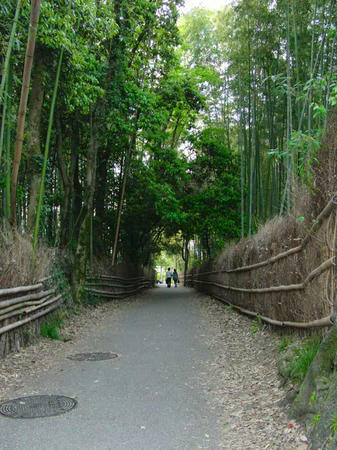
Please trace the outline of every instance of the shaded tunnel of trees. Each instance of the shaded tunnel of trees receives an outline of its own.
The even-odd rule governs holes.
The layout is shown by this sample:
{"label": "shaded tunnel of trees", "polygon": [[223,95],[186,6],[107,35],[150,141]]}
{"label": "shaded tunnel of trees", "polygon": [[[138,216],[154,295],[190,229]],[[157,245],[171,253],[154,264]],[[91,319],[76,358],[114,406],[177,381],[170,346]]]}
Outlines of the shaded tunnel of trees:
{"label": "shaded tunnel of trees", "polygon": [[253,234],[261,223],[276,215],[296,212],[300,191],[315,189],[312,171],[327,122],[328,110],[337,103],[336,0],[238,0],[218,11],[196,8],[179,17],[183,1],[179,0],[84,0],[60,1],[48,0],[14,1],[3,0],[0,10],[0,43],[1,71],[0,100],[1,118],[0,141],[0,214],[5,226],[32,238],[34,250],[40,245],[61,249],[70,255],[75,300],[83,294],[86,266],[96,258],[106,259],[112,265],[122,261],[151,266],[163,249],[181,253],[187,269],[189,263],[201,262],[215,255],[230,241]]}

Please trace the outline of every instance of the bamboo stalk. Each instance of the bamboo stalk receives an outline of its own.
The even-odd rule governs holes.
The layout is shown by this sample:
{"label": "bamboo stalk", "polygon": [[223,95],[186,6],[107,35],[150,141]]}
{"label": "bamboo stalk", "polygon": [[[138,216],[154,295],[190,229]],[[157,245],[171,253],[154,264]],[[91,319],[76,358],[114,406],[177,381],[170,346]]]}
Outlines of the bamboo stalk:
{"label": "bamboo stalk", "polygon": [[[54,303],[63,295],[58,295],[58,296],[51,299],[47,301],[44,299],[43,301],[30,303],[25,306],[27,307],[21,308],[23,309],[13,311],[8,314],[1,314],[0,317],[0,321],[2,321],[11,317],[18,316],[23,313],[27,314],[31,312],[41,308],[49,305],[50,304]],[[19,305],[20,307],[24,305]]]}
{"label": "bamboo stalk", "polygon": [[[132,286],[132,287],[128,289],[122,288],[124,287],[119,287],[120,290],[122,290],[122,292],[116,292],[118,294],[122,294],[128,292],[132,292],[135,290],[136,290],[141,287],[145,287],[148,283],[143,283],[145,284],[140,284],[136,286]],[[91,288],[86,286],[86,290],[96,294],[107,293],[109,293],[109,291],[104,290],[94,289]],[[112,293],[114,293],[114,292],[110,292]]]}
{"label": "bamboo stalk", "polygon": [[[99,296],[100,298],[119,299],[123,299],[131,296],[134,294],[138,293],[141,289],[136,289],[132,291],[127,293],[121,294],[123,293],[111,293],[103,292],[99,294],[93,293],[95,295]],[[90,292],[92,291],[88,291],[86,292]]]}
{"label": "bamboo stalk", "polygon": [[0,302],[0,309],[2,309],[8,306],[31,300],[35,300],[40,299],[49,295],[55,292],[55,291],[56,290],[52,289],[51,290],[39,292],[39,293],[27,295],[22,297],[9,299]]}
{"label": "bamboo stalk", "polygon": [[24,70],[22,84],[17,126],[17,133],[14,152],[12,179],[11,188],[11,219],[13,227],[16,228],[17,224],[16,211],[16,201],[17,183],[22,151],[27,104],[33,60],[35,48],[37,29],[39,19],[41,2],[38,0],[32,0],[31,5],[31,12],[29,30],[25,58]]}
{"label": "bamboo stalk", "polygon": [[11,183],[11,130],[12,126],[11,121],[11,105],[12,101],[11,97],[12,93],[12,72],[9,67],[8,73],[7,88],[7,94],[8,96],[7,101],[8,107],[7,105],[8,112],[7,116],[6,143],[6,200],[6,204],[5,215],[7,220],[10,221],[10,215]]}
{"label": "bamboo stalk", "polygon": [[0,335],[12,330],[20,327],[47,314],[53,311],[58,308],[59,308],[59,304],[50,307],[45,310],[38,313],[30,317],[16,322],[1,328],[0,329]]}
{"label": "bamboo stalk", "polygon": [[224,289],[240,292],[250,293],[254,294],[259,293],[265,293],[278,292],[300,290],[304,290],[307,284],[315,278],[317,277],[334,265],[334,261],[335,257],[333,257],[323,263],[318,267],[311,272],[302,283],[286,285],[274,286],[266,288],[241,288],[229,286],[224,285],[219,283],[208,281],[196,280],[192,279],[193,283],[198,283],[208,285],[210,285]]}
{"label": "bamboo stalk", "polygon": [[[86,287],[94,287],[96,286],[102,288],[116,288],[123,289],[134,286],[134,284],[127,286],[122,286],[119,284],[108,284],[92,283],[88,283],[87,282]],[[151,282],[149,281],[145,281],[145,282],[141,284],[148,284]]]}
{"label": "bamboo stalk", "polygon": [[6,122],[7,106],[7,99],[8,97],[7,92],[8,88],[8,84],[6,84],[5,97],[3,104],[2,115],[1,125],[0,136],[0,164],[1,162],[2,154],[3,152],[4,142],[5,126]]}
{"label": "bamboo stalk", "polygon": [[44,158],[41,177],[40,191],[36,214],[36,219],[34,232],[33,243],[33,255],[32,266],[34,269],[38,237],[41,211],[43,203],[44,193],[44,187],[47,168],[47,164],[49,152],[50,141],[53,122],[56,100],[60,76],[63,57],[64,49],[62,48],[60,53],[57,70],[50,112],[48,126],[45,148]]}
{"label": "bamboo stalk", "polygon": [[13,295],[17,293],[19,293],[31,291],[40,289],[44,286],[43,285],[42,283],[37,283],[39,284],[24,286],[12,288],[0,289],[0,297],[3,296]]}
{"label": "bamboo stalk", "polygon": [[239,306],[234,305],[218,296],[211,295],[216,299],[228,305],[244,314],[254,317],[259,317],[263,321],[269,324],[284,327],[302,328],[302,329],[318,327],[323,327],[332,326],[333,323],[330,316],[320,319],[315,320],[308,322],[301,322],[281,321],[267,317],[246,309]]}
{"label": "bamboo stalk", "polygon": [[0,314],[1,316],[6,313],[9,312],[15,311],[24,306],[32,305],[36,305],[41,304],[46,301],[46,300],[49,296],[50,295],[42,297],[42,299],[34,299],[23,302],[17,303],[8,307],[0,309]]}
{"label": "bamboo stalk", "polygon": [[142,277],[127,278],[116,276],[112,276],[100,275],[102,276],[94,277],[87,277],[87,280],[108,280],[106,281],[113,280],[120,280],[128,282],[132,282],[134,281],[146,279],[146,278],[142,276]]}
{"label": "bamboo stalk", "polygon": [[19,14],[21,6],[22,0],[18,0],[17,3],[15,14],[12,27],[10,36],[7,50],[5,59],[4,66],[2,73],[2,77],[0,87],[0,104],[1,106],[4,90],[4,88],[8,77],[9,69],[10,58],[13,45],[14,38],[18,21]]}

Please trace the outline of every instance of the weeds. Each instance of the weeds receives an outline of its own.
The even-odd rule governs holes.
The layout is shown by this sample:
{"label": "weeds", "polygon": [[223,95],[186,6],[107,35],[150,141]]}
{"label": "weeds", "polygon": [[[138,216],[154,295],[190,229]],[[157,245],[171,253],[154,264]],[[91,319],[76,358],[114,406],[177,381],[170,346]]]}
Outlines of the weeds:
{"label": "weeds", "polygon": [[331,431],[335,434],[337,431],[337,413],[334,413],[331,417],[331,423],[329,427]]}
{"label": "weeds", "polygon": [[52,268],[49,283],[49,288],[54,287],[56,292],[56,293],[61,294],[66,304],[71,304],[71,293],[69,283],[64,272],[61,268],[56,265],[55,264]]}
{"label": "weeds", "polygon": [[294,349],[294,356],[293,360],[289,362],[290,373],[290,377],[293,382],[302,382],[313,360],[316,355],[321,343],[321,337],[317,335],[314,335],[309,338],[303,341],[303,347]]}
{"label": "weeds", "polygon": [[256,319],[253,320],[253,324],[254,324],[252,328],[251,327],[251,332],[254,334],[262,329],[263,329],[264,325],[260,315],[258,315],[257,314]]}
{"label": "weeds", "polygon": [[291,337],[287,335],[283,335],[281,339],[281,341],[279,345],[279,352],[281,353],[287,350],[292,341]]}
{"label": "weeds", "polygon": [[40,329],[40,333],[43,337],[52,338],[50,339],[60,340],[61,338],[59,334],[59,329],[62,328],[63,324],[63,318],[61,314],[57,314],[52,317],[45,320],[41,325]]}
{"label": "weeds", "polygon": [[310,398],[310,403],[313,404],[315,403],[316,399],[316,391],[313,391],[313,392]]}
{"label": "weeds", "polygon": [[318,414],[314,415],[312,421],[312,425],[314,425],[314,426],[318,424],[320,420],[320,416],[321,415]]}

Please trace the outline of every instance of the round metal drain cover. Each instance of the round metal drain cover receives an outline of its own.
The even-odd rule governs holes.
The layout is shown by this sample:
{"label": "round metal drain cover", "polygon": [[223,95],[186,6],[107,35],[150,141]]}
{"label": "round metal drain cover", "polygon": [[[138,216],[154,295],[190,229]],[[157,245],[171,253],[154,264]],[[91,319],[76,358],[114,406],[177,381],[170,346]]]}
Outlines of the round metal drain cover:
{"label": "round metal drain cover", "polygon": [[118,355],[114,353],[108,352],[97,352],[93,353],[81,353],[68,356],[68,359],[76,361],[97,361],[108,360],[113,359],[118,357]]}
{"label": "round metal drain cover", "polygon": [[13,418],[31,418],[46,417],[58,415],[65,413],[73,409],[77,405],[77,401],[75,399],[63,396],[55,395],[38,395],[19,398],[5,402],[0,405],[0,414]]}

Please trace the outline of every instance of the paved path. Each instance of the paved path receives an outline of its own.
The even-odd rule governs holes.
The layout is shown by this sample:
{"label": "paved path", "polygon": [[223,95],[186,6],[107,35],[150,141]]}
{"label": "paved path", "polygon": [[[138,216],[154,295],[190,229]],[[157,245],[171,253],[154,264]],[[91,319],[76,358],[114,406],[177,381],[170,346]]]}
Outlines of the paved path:
{"label": "paved path", "polygon": [[206,369],[210,355],[202,337],[207,332],[197,303],[193,301],[194,291],[180,287],[178,289],[161,287],[150,291],[139,301],[126,310],[113,325],[107,318],[96,331],[84,339],[75,347],[74,352],[111,351],[120,354],[119,359],[97,362],[77,362],[66,359],[51,373],[42,374],[37,383],[32,381],[30,394],[58,394],[77,397],[78,407],[66,415],[37,419],[11,419],[0,417],[0,450],[45,450],[128,449],[132,450],[213,449],[219,448],[220,437],[217,422],[218,412],[208,406],[203,389],[198,380],[198,374]]}

